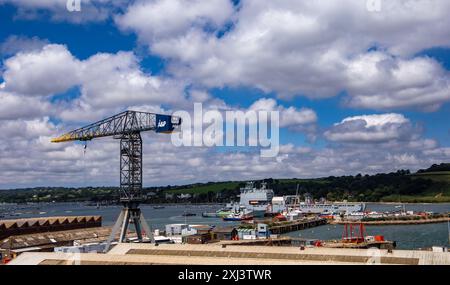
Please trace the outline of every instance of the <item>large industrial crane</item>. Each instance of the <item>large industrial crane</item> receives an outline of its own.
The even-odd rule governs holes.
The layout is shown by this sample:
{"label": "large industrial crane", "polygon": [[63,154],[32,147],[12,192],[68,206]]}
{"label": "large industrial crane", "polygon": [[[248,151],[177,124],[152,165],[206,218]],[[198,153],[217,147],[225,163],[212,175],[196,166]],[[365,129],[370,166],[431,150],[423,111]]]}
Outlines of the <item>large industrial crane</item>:
{"label": "large industrial crane", "polygon": [[111,242],[115,237],[119,228],[121,229],[119,240],[121,243],[126,241],[126,235],[130,220],[135,225],[137,237],[141,241],[143,241],[142,228],[149,238],[153,240],[152,234],[147,224],[139,207],[139,205],[142,200],[142,139],[140,133],[144,131],[154,131],[158,133],[170,133],[174,131],[176,127],[181,126],[181,118],[173,116],[133,111],[126,111],[81,128],[74,130],[52,140],[53,143],[57,143],[73,141],[88,141],[97,138],[111,136],[116,139],[120,139],[120,201],[124,206],[107,242],[105,251],[108,250]]}

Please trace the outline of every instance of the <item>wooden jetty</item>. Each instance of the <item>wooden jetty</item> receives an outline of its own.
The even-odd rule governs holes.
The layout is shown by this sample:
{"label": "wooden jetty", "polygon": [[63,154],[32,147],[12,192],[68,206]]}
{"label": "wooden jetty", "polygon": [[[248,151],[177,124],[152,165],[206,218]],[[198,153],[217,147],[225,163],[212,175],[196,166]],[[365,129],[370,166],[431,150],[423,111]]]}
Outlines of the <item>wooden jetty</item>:
{"label": "wooden jetty", "polygon": [[321,246],[323,247],[330,248],[334,248],[365,249],[374,248],[392,250],[396,247],[396,242],[392,241],[366,241],[359,243],[347,243],[337,240],[333,241],[328,241],[324,242]]}
{"label": "wooden jetty", "polygon": [[223,240],[219,242],[220,245],[225,246],[231,245],[236,246],[291,246],[293,245],[291,237],[280,237],[276,238],[263,239],[243,240]]}
{"label": "wooden jetty", "polygon": [[281,224],[276,224],[269,227],[270,232],[273,234],[282,234],[290,232],[297,231],[318,226],[325,225],[329,222],[326,219],[322,218],[315,218],[317,219],[298,220],[298,221],[279,223]]}

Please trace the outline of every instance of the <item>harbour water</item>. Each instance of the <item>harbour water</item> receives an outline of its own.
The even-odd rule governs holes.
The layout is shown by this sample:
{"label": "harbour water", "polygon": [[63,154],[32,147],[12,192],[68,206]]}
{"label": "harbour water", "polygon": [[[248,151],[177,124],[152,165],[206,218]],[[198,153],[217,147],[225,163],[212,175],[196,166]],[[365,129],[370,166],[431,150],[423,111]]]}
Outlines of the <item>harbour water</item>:
{"label": "harbour water", "polygon": [[[99,208],[82,203],[47,203],[49,204],[31,205],[13,205],[4,206],[0,205],[0,212],[4,211],[4,219],[14,219],[36,217],[63,216],[76,216],[97,215],[102,216],[102,224],[105,226],[111,226],[115,223],[122,208],[122,205],[104,206],[100,206]],[[224,206],[222,205],[184,205],[180,204],[170,205],[163,205],[163,209],[154,209],[154,205],[144,205],[139,206],[141,209],[147,222],[152,229],[164,229],[165,225],[175,223],[202,224],[232,225],[233,223],[223,221],[217,218],[202,218],[202,212],[214,212]],[[197,215],[186,217],[182,215],[186,213],[192,213]]]}
{"label": "harbour water", "polygon": [[[122,206],[103,206],[99,208],[81,203],[52,203],[36,205],[0,205],[0,212],[4,219],[13,219],[35,217],[62,216],[95,215],[100,215],[103,219],[103,225],[108,226],[113,225],[119,214]],[[410,249],[425,248],[433,246],[449,246],[448,228],[446,223],[437,224],[409,225],[366,226],[367,235],[384,235],[386,239],[396,241],[398,249]],[[152,229],[164,229],[165,225],[173,223],[204,224],[214,224],[219,226],[236,225],[238,222],[225,222],[218,218],[205,218],[201,217],[202,212],[213,212],[219,209],[224,205],[166,205],[161,209],[154,209],[152,205],[142,205],[141,208],[147,221]],[[285,234],[289,236],[316,239],[340,239],[344,227],[340,225],[326,225],[318,227]],[[450,204],[405,204],[405,210],[434,212],[439,213],[450,212]],[[395,204],[385,204],[369,203],[365,209],[369,211],[392,211],[397,209]],[[184,217],[183,213],[193,213],[197,216]]]}
{"label": "harbour water", "polygon": [[[373,225],[365,227],[367,235],[383,235],[386,240],[397,241],[397,249],[410,249],[429,248],[433,246],[449,247],[449,235],[447,223],[438,223],[436,224],[410,225],[389,225],[375,226]],[[326,225],[320,227],[293,232],[286,234],[287,236],[311,239],[320,239],[324,240],[337,239],[341,239],[344,228],[344,225]],[[424,212],[428,211],[438,213],[450,212],[450,204],[405,204],[404,206],[406,211]],[[379,212],[399,210],[399,204],[386,204],[370,203],[366,205],[366,211],[375,211]]]}

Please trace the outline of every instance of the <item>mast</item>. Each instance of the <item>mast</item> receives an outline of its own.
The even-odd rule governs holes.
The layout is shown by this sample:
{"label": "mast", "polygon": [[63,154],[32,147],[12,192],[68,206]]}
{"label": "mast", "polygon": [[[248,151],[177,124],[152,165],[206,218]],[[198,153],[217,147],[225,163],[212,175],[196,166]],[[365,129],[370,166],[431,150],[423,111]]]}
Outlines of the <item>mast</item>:
{"label": "mast", "polygon": [[299,183],[297,183],[296,194],[294,206],[294,210],[297,206],[297,203],[299,200],[298,192],[299,188]]}
{"label": "mast", "polygon": [[448,220],[447,218],[448,226],[448,242],[450,246],[450,223],[449,214],[448,216]]}

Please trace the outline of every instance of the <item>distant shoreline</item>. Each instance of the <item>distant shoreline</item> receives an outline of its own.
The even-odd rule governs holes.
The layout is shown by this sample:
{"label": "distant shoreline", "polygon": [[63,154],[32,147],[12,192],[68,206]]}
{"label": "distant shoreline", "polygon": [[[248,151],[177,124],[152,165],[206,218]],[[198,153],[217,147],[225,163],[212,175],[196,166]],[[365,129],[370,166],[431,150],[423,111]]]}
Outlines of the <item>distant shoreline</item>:
{"label": "distant shoreline", "polygon": [[360,203],[370,204],[374,204],[391,205],[424,205],[441,204],[450,204],[450,202],[362,202]]}

